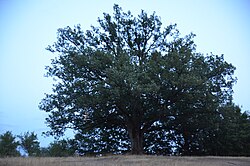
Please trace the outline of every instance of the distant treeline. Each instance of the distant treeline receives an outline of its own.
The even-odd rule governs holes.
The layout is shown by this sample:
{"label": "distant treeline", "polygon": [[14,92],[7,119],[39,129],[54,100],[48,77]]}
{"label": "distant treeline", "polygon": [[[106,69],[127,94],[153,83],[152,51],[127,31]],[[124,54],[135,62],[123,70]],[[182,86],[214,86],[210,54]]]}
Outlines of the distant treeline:
{"label": "distant treeline", "polygon": [[[217,126],[217,130],[213,136],[207,135],[205,131],[198,136],[196,135],[191,135],[189,139],[189,144],[188,153],[183,153],[185,143],[178,145],[167,141],[169,136],[172,139],[180,139],[176,133],[167,133],[163,134],[152,131],[152,135],[158,135],[157,139],[151,139],[145,135],[146,138],[144,142],[146,148],[144,150],[146,154],[163,155],[204,155],[227,156],[250,156],[250,115],[246,112],[242,113],[238,107],[231,107],[229,108],[224,108],[224,116],[219,123],[215,124]],[[35,132],[28,132],[18,135],[13,135],[11,131],[8,131],[0,135],[0,157],[24,156],[54,157],[80,156],[85,155],[90,156],[112,154],[120,154],[129,153],[131,146],[126,132],[123,133],[124,139],[119,141],[115,138],[107,138],[108,134],[111,130],[101,131],[96,130],[96,132],[102,132],[102,137],[94,137],[90,134],[88,140],[86,135],[81,137],[78,133],[73,139],[54,140],[56,141],[50,143],[48,147],[40,147],[40,143]],[[117,140],[114,142],[108,142],[108,140]],[[23,154],[19,152],[23,150]],[[192,129],[192,126],[188,127]]]}
{"label": "distant treeline", "polygon": [[72,146],[71,144],[71,140],[58,140],[53,142],[47,147],[40,147],[40,143],[37,137],[37,136],[38,135],[33,132],[27,132],[23,134],[19,135],[13,135],[11,131],[8,131],[0,135],[0,157],[11,157],[24,156],[45,157],[60,157],[73,156],[75,153],[77,148]]}

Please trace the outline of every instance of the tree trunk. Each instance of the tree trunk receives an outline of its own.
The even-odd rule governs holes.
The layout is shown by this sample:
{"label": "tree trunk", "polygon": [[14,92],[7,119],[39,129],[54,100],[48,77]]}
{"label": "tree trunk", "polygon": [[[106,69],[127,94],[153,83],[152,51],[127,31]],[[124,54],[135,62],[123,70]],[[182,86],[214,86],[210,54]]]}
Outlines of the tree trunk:
{"label": "tree trunk", "polygon": [[183,155],[186,155],[184,156],[189,155],[190,155],[190,151],[189,148],[190,144],[189,140],[190,142],[189,138],[190,140],[189,136],[189,132],[185,130],[184,129],[183,136],[184,141],[183,150]]}
{"label": "tree trunk", "polygon": [[137,155],[142,155],[143,153],[143,134],[141,130],[140,129],[132,128],[130,129],[128,129],[129,135],[131,142],[131,153]]}

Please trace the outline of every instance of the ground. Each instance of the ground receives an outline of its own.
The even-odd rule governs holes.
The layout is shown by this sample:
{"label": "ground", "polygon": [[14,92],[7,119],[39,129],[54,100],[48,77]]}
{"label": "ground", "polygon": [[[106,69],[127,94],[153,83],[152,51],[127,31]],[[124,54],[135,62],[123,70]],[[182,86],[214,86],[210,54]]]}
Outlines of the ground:
{"label": "ground", "polygon": [[116,156],[94,157],[65,157],[59,158],[50,157],[32,158],[33,157],[23,158],[19,157],[15,158],[0,158],[0,166],[59,166],[57,165],[64,166],[105,166],[140,166],[144,165],[149,166],[250,166],[250,157],[214,157],[210,156],[204,157],[180,157],[158,156],[143,156],[121,155]]}

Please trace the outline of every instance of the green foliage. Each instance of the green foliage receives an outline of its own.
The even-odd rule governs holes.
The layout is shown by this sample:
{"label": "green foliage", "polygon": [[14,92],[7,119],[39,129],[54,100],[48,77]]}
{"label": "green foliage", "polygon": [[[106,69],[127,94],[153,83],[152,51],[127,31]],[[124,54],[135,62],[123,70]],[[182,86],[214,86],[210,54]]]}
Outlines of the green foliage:
{"label": "green foliage", "polygon": [[76,149],[72,143],[73,143],[73,140],[57,140],[59,141],[54,141],[52,144],[51,142],[46,152],[46,148],[45,150],[44,148],[45,156],[47,152],[50,155],[48,156],[55,157],[64,157],[73,156],[75,153]]}
{"label": "green foliage", "polygon": [[220,112],[220,120],[218,124],[218,130],[217,139],[216,141],[219,148],[220,146],[220,148],[216,150],[219,155],[231,155],[236,156],[241,155],[245,155],[249,156],[250,154],[250,132],[249,134],[250,128],[250,115],[245,112],[241,114],[241,109],[237,106],[231,104],[224,107],[223,107],[219,110]]}
{"label": "green foliage", "polygon": [[76,140],[78,149],[78,153],[82,155],[88,155],[109,154],[119,154],[128,152],[130,148],[128,134],[126,130],[125,129],[115,128],[97,128],[87,131],[82,131],[82,133],[77,133],[75,136],[74,140]]}
{"label": "green foliage", "polygon": [[189,126],[184,124],[180,122],[177,124],[181,127],[177,130],[178,135],[182,133],[184,135],[178,138],[178,143],[179,147],[177,149],[179,153],[186,155],[208,155],[239,156],[243,155],[248,157],[250,154],[249,147],[250,133],[249,135],[250,123],[250,115],[246,113],[247,112],[242,113],[240,108],[231,103],[227,103],[227,104],[220,106],[215,114],[202,117],[200,117],[201,119],[193,123],[189,123]]}
{"label": "green foliage", "polygon": [[47,147],[41,147],[40,150],[39,157],[50,157],[50,155],[49,148]]}
{"label": "green foliage", "polygon": [[84,32],[79,25],[72,28],[68,27],[58,30],[58,41],[46,49],[56,54],[50,66],[46,67],[48,77],[54,77],[55,82],[52,94],[47,94],[38,107],[50,114],[46,120],[47,124],[51,129],[48,134],[60,136],[69,128],[75,130],[79,148],[84,153],[103,153],[107,152],[122,153],[131,150],[133,154],[140,154],[144,152],[150,154],[169,154],[174,144],[179,153],[185,155],[198,155],[214,153],[207,145],[209,139],[216,142],[211,136],[220,136],[214,122],[223,123],[218,110],[223,106],[232,102],[232,87],[236,81],[234,74],[235,67],[224,60],[223,56],[213,55],[204,55],[196,52],[193,40],[194,34],[181,37],[175,25],[170,25],[163,29],[160,18],[154,14],[149,15],[144,11],[137,17],[133,16],[130,11],[124,13],[118,5],[114,5],[114,16],[104,13],[104,19],[98,18],[100,26]]}
{"label": "green foliage", "polygon": [[17,136],[20,138],[20,145],[25,151],[29,156],[39,156],[40,150],[39,142],[37,136],[34,132],[28,133],[30,132],[27,132],[22,135]]}
{"label": "green foliage", "polygon": [[17,146],[19,145],[17,141],[15,141],[16,137],[9,131],[5,132],[4,134],[0,135],[0,157],[5,157],[20,156],[19,152],[17,150]]}

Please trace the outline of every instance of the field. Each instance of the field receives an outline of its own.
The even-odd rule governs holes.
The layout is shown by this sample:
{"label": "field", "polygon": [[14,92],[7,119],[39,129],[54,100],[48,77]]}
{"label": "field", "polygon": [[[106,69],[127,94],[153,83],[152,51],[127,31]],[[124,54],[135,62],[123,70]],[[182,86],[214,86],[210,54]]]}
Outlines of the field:
{"label": "field", "polygon": [[176,157],[154,156],[137,156],[121,155],[119,156],[95,157],[75,157],[55,158],[51,157],[31,158],[33,157],[27,158],[16,157],[8,158],[0,158],[0,166],[88,166],[123,166],[121,165],[128,166],[145,166],[143,165],[150,166],[250,166],[250,157],[191,157]]}

